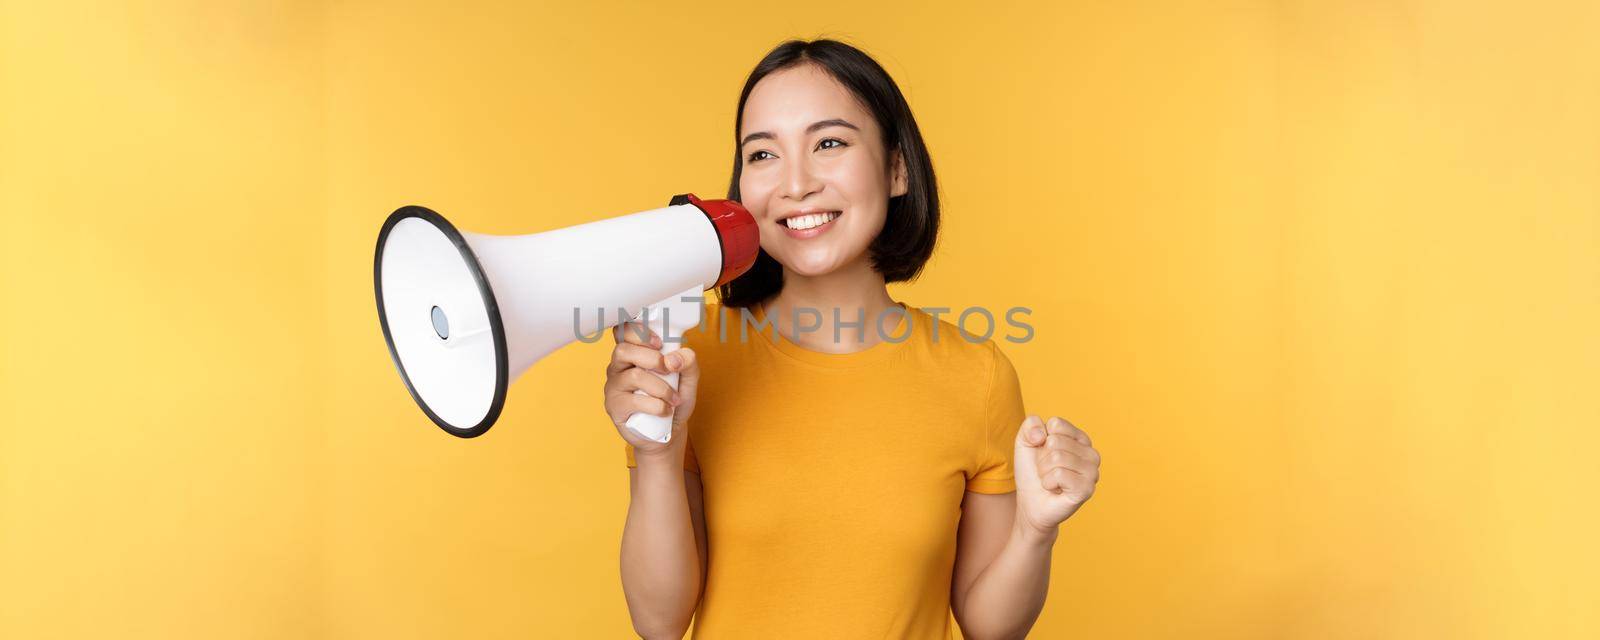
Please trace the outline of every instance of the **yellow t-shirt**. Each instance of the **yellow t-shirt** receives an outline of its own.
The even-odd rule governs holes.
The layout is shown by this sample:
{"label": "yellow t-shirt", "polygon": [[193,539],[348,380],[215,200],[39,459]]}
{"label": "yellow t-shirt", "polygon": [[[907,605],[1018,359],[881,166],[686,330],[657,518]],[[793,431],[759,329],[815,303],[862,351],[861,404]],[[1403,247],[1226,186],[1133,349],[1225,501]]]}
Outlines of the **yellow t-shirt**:
{"label": "yellow t-shirt", "polygon": [[[757,324],[765,319],[753,309],[742,341],[740,309],[707,305],[705,321],[684,339],[698,354],[702,371],[695,412],[689,422],[685,467],[701,474],[709,555],[705,590],[694,620],[695,638],[952,638],[949,600],[963,493],[1003,494],[1015,490],[1011,457],[1024,410],[1015,370],[991,340],[973,344],[954,325],[917,310],[885,317],[885,333],[891,340],[851,354],[828,354],[805,349]],[[628,467],[636,467],[632,447],[625,445]]]}

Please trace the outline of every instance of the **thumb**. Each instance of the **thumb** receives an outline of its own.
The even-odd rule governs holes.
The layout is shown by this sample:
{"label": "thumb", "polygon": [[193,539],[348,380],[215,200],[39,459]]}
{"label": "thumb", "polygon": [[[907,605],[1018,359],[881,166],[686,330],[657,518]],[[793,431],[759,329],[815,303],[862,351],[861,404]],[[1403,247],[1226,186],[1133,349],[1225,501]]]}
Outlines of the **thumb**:
{"label": "thumb", "polygon": [[1037,450],[1045,444],[1046,438],[1044,423],[1038,416],[1030,415],[1021,423],[1015,441],[1015,448],[1013,464],[1019,478],[1037,478],[1037,467],[1036,462]]}

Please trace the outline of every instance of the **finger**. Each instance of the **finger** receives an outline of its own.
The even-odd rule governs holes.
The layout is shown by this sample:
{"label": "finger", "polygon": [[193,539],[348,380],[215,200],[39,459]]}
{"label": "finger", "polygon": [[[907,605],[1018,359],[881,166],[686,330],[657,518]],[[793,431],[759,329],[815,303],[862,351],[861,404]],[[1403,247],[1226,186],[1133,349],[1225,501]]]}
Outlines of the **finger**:
{"label": "finger", "polygon": [[1059,496],[1071,495],[1079,498],[1086,499],[1094,493],[1095,485],[1095,480],[1064,469],[1054,469],[1049,478],[1041,479],[1041,486],[1053,487],[1053,489],[1047,489]]}
{"label": "finger", "polygon": [[636,413],[645,413],[665,417],[672,411],[672,406],[660,398],[644,395],[629,393],[623,403],[625,410],[619,424],[626,422],[627,418]]}
{"label": "finger", "polygon": [[1086,464],[1091,467],[1099,467],[1099,451],[1094,451],[1093,447],[1069,438],[1066,443],[1066,446],[1049,446],[1045,450],[1056,451],[1065,451]]}
{"label": "finger", "polygon": [[1098,451],[1091,446],[1083,445],[1081,447],[1070,449],[1080,457],[1088,461],[1097,468],[1101,462],[1101,457]]}
{"label": "finger", "polygon": [[670,384],[658,375],[639,368],[630,368],[619,375],[621,382],[616,388],[617,391],[630,392],[634,390],[640,390],[651,396],[676,404],[677,394]]}
{"label": "finger", "polygon": [[1072,477],[1074,473],[1066,469],[1056,468],[1041,474],[1041,484],[1045,490],[1052,492],[1059,493],[1071,487],[1073,482]]}
{"label": "finger", "polygon": [[1086,433],[1068,421],[1063,418],[1057,417],[1052,417],[1047,424],[1050,433],[1061,433],[1070,437],[1086,445],[1093,445]]}
{"label": "finger", "polygon": [[1098,463],[1100,458],[1099,453],[1093,447],[1063,435],[1057,434],[1047,438],[1048,442],[1047,450],[1062,450],[1069,451],[1081,457]]}
{"label": "finger", "polygon": [[667,372],[677,372],[687,375],[692,371],[693,375],[698,375],[698,366],[697,355],[691,348],[682,347],[664,356],[662,368]]}
{"label": "finger", "polygon": [[659,337],[645,324],[633,321],[629,321],[616,325],[613,329],[613,338],[620,344],[625,342],[659,349],[661,342]]}
{"label": "finger", "polygon": [[1028,415],[1019,428],[1016,440],[1016,447],[1036,448],[1045,444],[1046,439],[1043,421],[1038,416]]}
{"label": "finger", "polygon": [[1045,447],[1051,449],[1068,449],[1074,446],[1083,446],[1081,442],[1073,439],[1068,435],[1060,433],[1052,433],[1046,437]]}
{"label": "finger", "polygon": [[613,349],[612,358],[607,370],[609,375],[615,375],[631,367],[636,367],[663,373],[668,373],[664,365],[662,354],[657,350],[649,347],[631,343],[623,343],[618,345]]}
{"label": "finger", "polygon": [[1072,451],[1060,449],[1053,449],[1043,454],[1036,467],[1042,472],[1058,468],[1070,470],[1083,475],[1093,472],[1097,464],[1086,457]]}
{"label": "finger", "polygon": [[670,404],[658,398],[651,396],[628,392],[615,391],[608,394],[606,405],[607,414],[612,420],[614,424],[621,426],[633,415],[641,413],[663,416],[672,409]]}

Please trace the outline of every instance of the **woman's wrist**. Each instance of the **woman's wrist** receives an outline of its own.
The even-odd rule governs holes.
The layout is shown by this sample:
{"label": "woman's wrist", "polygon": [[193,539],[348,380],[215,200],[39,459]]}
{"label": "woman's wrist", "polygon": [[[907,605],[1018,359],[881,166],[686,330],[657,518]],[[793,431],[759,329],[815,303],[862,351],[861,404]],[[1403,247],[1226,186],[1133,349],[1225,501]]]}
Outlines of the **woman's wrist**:
{"label": "woman's wrist", "polygon": [[685,448],[679,444],[658,449],[643,450],[636,447],[634,453],[637,464],[641,469],[662,467],[660,468],[681,469],[685,460]]}
{"label": "woman's wrist", "polygon": [[1014,520],[1012,539],[1017,543],[1029,547],[1042,547],[1047,548],[1052,547],[1059,535],[1059,524],[1044,530],[1030,523],[1023,513],[1019,509]]}

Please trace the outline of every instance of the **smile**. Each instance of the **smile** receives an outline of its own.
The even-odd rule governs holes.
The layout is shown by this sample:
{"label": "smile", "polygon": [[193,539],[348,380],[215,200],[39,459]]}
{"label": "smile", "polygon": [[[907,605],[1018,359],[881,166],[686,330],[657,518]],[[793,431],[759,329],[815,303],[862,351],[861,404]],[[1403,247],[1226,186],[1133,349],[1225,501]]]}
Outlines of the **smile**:
{"label": "smile", "polygon": [[824,211],[787,217],[779,221],[789,236],[796,238],[806,238],[813,237],[831,228],[831,223],[843,214],[838,211]]}

